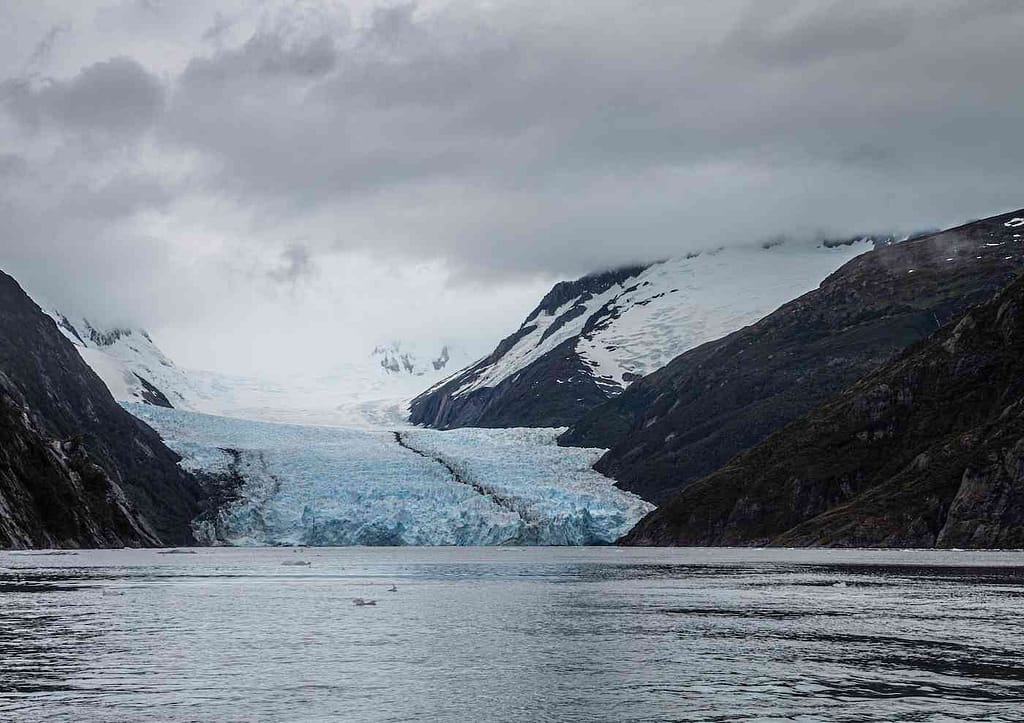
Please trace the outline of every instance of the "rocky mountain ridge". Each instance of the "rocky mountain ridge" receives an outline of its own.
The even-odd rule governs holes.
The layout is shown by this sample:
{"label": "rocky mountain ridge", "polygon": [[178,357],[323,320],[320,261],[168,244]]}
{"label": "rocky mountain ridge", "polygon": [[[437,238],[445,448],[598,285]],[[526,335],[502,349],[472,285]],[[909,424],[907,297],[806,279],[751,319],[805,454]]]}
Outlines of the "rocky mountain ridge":
{"label": "rocky mountain ridge", "polygon": [[636,380],[667,363],[679,353],[757,320],[781,303],[817,285],[828,273],[874,245],[870,237],[831,243],[780,242],[712,250],[643,266],[633,266],[593,274],[555,285],[515,332],[502,340],[491,354],[416,397],[410,405],[410,422],[444,429],[462,427],[569,426],[588,411],[619,394]]}
{"label": "rocky mountain ridge", "polygon": [[193,408],[197,395],[193,381],[186,372],[180,369],[163,352],[144,329],[113,325],[107,326],[95,324],[86,318],[68,314],[53,308],[45,308],[46,313],[53,318],[62,334],[76,347],[84,360],[100,377],[118,401],[134,401],[171,408]]}
{"label": "rocky mountain ridge", "polygon": [[640,522],[621,542],[636,545],[739,545],[1024,548],[1024,279],[1018,279],[992,300],[971,310],[806,416],[801,417],[711,475],[695,483]]}

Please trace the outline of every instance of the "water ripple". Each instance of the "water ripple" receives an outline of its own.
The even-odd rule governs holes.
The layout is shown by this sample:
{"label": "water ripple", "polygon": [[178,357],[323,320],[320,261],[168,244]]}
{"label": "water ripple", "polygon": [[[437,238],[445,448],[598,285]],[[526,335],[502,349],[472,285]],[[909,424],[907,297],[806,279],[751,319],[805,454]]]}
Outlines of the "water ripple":
{"label": "water ripple", "polygon": [[[1024,702],[1024,638],[1017,623],[1024,584],[1024,554],[849,551],[542,549],[197,550],[195,555],[162,555],[153,551],[103,551],[51,556],[0,553],[0,719],[22,721],[447,720],[611,721],[746,720],[1020,720]],[[378,600],[373,607],[352,606],[355,597]],[[281,565],[300,558],[310,566]]]}

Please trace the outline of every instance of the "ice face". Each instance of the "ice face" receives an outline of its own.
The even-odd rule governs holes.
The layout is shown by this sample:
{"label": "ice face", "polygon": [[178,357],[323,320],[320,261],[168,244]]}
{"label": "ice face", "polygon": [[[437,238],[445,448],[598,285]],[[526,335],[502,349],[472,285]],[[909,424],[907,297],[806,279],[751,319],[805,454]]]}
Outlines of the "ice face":
{"label": "ice face", "polygon": [[523,521],[519,541],[540,544],[575,545],[609,543],[627,531],[653,507],[636,496],[612,487],[612,481],[590,468],[604,450],[557,447],[556,438],[564,430],[541,428],[483,429],[465,428],[448,431],[413,429],[402,434],[413,447],[451,464],[461,477],[481,487],[495,498],[510,500]]}
{"label": "ice face", "polygon": [[613,486],[612,481],[589,469],[602,450],[557,447],[554,440],[560,429],[457,430],[446,432],[405,428],[401,433],[405,448],[390,431],[277,424],[242,420],[126,403],[128,409],[158,430],[189,470],[217,474],[237,474],[243,481],[238,498],[224,505],[214,519],[197,524],[197,534],[207,542],[261,545],[404,545],[597,544],[613,542],[652,508],[646,502]]}

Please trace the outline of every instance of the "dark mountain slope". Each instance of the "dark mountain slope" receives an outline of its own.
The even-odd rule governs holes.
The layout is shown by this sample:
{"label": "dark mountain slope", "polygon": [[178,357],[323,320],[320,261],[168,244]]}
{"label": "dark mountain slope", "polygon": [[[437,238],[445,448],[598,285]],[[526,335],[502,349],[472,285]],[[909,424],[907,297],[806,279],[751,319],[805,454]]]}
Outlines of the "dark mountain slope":
{"label": "dark mountain slope", "polygon": [[0,546],[91,546],[133,544],[183,544],[192,540],[189,522],[199,512],[200,490],[196,482],[177,466],[178,457],[166,448],[153,430],[123,410],[57,327],[10,277],[0,272]]}
{"label": "dark mountain slope", "polygon": [[802,417],[712,475],[696,483],[642,521],[623,539],[626,544],[726,545],[759,544],[850,546],[1024,547],[1024,282],[1021,278],[988,303],[974,309],[807,416]]}
{"label": "dark mountain slope", "polygon": [[0,373],[0,547],[113,547],[151,545],[159,543],[154,533],[137,520],[123,492],[104,470],[93,462],[82,444],[76,440],[54,440],[37,427],[25,399],[7,377]]}
{"label": "dark mountain slope", "polygon": [[660,370],[635,383],[620,396],[595,408],[560,439],[562,444],[611,447],[594,468],[618,480],[618,485],[658,504],[728,462],[734,456],[820,404],[972,306],[987,300],[1024,268],[1020,228],[1005,225],[1024,213],[1018,212],[975,222],[958,228],[880,248],[853,259],[821,283],[820,287],[785,305],[755,324],[682,354]]}

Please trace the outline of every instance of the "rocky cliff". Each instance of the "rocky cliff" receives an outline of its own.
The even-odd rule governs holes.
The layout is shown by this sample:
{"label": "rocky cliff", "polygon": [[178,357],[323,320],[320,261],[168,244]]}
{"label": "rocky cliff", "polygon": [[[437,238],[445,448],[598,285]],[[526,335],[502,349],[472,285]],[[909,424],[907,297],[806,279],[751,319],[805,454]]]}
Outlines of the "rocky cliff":
{"label": "rocky cliff", "polygon": [[10,277],[0,272],[0,547],[81,547],[166,544],[191,543],[190,521],[199,511],[202,494],[195,480],[177,466],[178,457],[166,448],[153,430],[123,410],[57,327]]}

